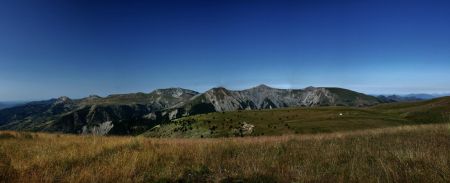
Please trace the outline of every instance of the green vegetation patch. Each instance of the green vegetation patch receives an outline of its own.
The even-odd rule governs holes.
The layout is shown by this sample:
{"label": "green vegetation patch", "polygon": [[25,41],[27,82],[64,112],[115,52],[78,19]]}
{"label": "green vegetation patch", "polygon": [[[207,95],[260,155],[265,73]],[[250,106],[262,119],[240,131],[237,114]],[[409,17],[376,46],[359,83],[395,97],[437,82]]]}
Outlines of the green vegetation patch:
{"label": "green vegetation patch", "polygon": [[231,112],[218,112],[206,114],[202,114],[178,119],[169,124],[162,125],[144,134],[144,136],[155,137],[222,137],[245,136],[280,135],[284,134],[315,133],[331,132],[362,129],[375,128],[408,124],[408,120],[395,115],[382,113],[374,110],[359,108],[337,107],[317,107],[315,108],[294,108],[267,110],[237,111]]}

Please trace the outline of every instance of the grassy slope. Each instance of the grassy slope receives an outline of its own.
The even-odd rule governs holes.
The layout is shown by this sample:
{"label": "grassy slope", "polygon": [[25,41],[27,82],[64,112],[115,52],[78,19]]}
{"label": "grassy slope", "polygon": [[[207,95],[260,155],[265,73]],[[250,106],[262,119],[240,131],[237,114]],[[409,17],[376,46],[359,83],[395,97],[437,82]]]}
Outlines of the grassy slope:
{"label": "grassy slope", "polygon": [[212,113],[187,117],[179,119],[170,124],[163,125],[147,132],[143,136],[158,137],[218,137],[241,136],[240,129],[244,122],[255,126],[251,135],[255,136],[268,135],[297,134],[331,132],[386,127],[413,124],[435,123],[450,122],[450,97],[446,97],[428,101],[420,102],[398,103],[382,105],[368,108],[332,107],[298,108],[251,111],[240,111],[220,113]]}
{"label": "grassy slope", "polygon": [[432,124],[357,131],[320,134],[216,139],[152,139],[136,137],[104,137],[6,132],[0,132],[0,179],[9,182],[230,182],[234,181],[251,182],[446,182],[450,181],[450,129],[448,124]]}
{"label": "grassy slope", "polygon": [[[243,122],[251,124],[255,126],[252,135],[275,135],[301,133],[317,133],[380,127],[399,125],[409,123],[405,120],[393,115],[388,115],[365,109],[361,109],[340,107],[320,107],[316,108],[299,108],[251,111],[240,111],[220,113],[212,113],[188,117],[177,120],[173,124],[163,125],[160,129],[156,128],[152,131],[145,134],[146,136],[181,137],[201,137],[199,136],[210,137],[234,136],[234,132],[241,126]],[[214,131],[209,129],[215,128]]]}
{"label": "grassy slope", "polygon": [[418,123],[435,123],[450,122],[450,97],[444,97],[440,98],[418,102],[413,102],[397,103],[380,105],[373,107],[373,110],[383,111],[385,113],[393,115],[397,115],[402,117],[410,121]]}

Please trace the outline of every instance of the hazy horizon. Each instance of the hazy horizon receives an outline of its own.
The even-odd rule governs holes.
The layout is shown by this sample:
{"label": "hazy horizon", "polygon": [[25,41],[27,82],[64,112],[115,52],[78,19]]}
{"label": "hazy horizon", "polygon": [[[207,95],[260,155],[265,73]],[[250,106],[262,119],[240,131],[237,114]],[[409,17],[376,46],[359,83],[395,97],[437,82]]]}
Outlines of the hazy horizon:
{"label": "hazy horizon", "polygon": [[80,98],[93,94],[104,96],[117,93],[148,92],[158,88],[181,87],[202,92],[211,88],[220,86],[235,90],[245,89],[261,84],[279,88],[340,87],[368,94],[450,93],[450,6],[450,2],[430,1],[377,1],[373,0],[325,1],[174,1],[128,1],[46,0],[40,1],[22,0],[16,1],[0,2],[0,101],[21,101],[40,100],[64,96]]}

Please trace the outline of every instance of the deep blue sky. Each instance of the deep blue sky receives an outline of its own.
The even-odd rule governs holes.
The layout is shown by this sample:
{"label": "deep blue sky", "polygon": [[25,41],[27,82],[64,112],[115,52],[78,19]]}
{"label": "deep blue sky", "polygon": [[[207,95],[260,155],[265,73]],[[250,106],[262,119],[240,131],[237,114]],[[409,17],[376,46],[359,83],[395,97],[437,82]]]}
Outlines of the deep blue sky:
{"label": "deep blue sky", "polygon": [[113,93],[148,92],[154,89],[177,86],[202,91],[218,85],[238,90],[262,83],[281,88],[301,88],[309,86],[330,86],[343,87],[371,94],[386,93],[450,92],[450,4],[444,1],[411,1],[377,0],[371,1],[355,0],[343,1],[338,0],[254,1],[237,0],[215,1],[151,1],[39,0],[0,0],[0,100],[23,100],[53,98],[63,95],[77,98],[93,94],[105,95]]}

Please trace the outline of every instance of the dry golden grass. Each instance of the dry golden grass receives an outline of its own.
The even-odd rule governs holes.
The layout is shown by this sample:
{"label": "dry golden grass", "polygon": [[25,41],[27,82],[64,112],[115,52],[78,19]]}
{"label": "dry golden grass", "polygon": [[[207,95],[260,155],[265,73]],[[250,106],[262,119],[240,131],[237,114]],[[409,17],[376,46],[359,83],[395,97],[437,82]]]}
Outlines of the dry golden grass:
{"label": "dry golden grass", "polygon": [[397,127],[360,131],[310,135],[296,135],[269,137],[256,137],[213,139],[150,139],[139,137],[103,137],[14,132],[6,131],[0,133],[0,179],[4,182],[438,182],[450,182],[450,129],[448,124]]}

